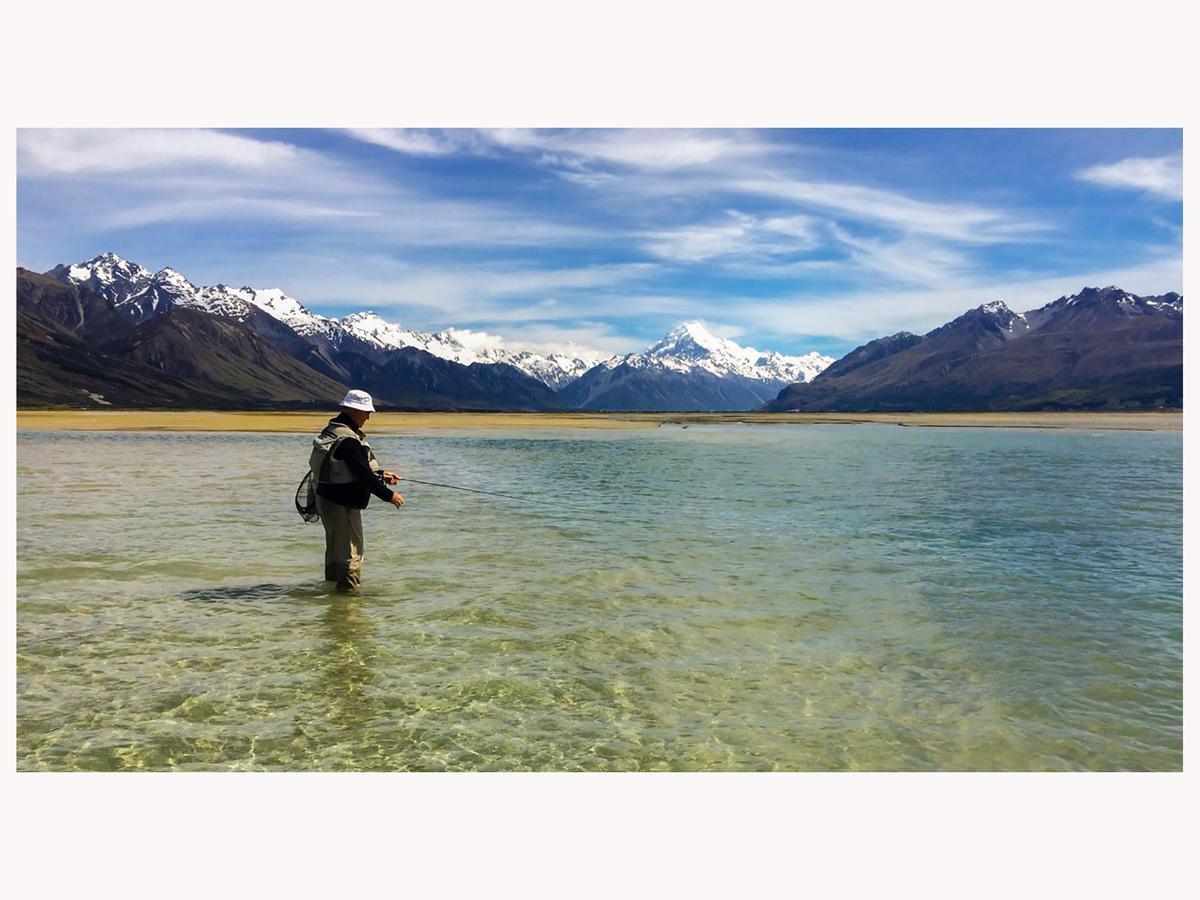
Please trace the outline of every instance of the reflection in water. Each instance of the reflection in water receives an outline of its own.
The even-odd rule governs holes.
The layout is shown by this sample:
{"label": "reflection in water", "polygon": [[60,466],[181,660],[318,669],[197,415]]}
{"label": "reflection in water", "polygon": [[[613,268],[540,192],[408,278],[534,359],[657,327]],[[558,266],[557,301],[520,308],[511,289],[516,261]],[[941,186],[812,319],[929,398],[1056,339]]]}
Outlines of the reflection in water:
{"label": "reflection in water", "polygon": [[376,677],[372,665],[379,652],[372,642],[375,627],[370,615],[359,598],[339,597],[333,599],[321,620],[326,641],[319,654],[322,661],[318,679],[320,693],[328,699],[328,720],[340,726],[361,727],[372,719],[376,711],[369,690]]}

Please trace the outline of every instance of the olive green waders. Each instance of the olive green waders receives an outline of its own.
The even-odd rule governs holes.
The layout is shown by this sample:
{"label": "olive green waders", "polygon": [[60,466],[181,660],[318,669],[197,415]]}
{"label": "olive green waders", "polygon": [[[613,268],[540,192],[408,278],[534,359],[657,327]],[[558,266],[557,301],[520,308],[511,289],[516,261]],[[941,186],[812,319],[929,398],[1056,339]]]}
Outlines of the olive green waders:
{"label": "olive green waders", "polygon": [[336,582],[337,591],[356,591],[360,585],[364,543],[361,510],[336,503],[318,495],[316,499],[317,509],[326,535],[325,568],[325,580]]}

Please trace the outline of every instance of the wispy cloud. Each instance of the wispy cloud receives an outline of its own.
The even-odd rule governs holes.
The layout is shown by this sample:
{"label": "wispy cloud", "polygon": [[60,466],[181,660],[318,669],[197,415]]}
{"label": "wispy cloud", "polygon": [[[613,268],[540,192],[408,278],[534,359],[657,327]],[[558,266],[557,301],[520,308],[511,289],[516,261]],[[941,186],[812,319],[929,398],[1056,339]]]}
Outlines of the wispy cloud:
{"label": "wispy cloud", "polygon": [[365,142],[379,145],[403,154],[424,157],[432,157],[466,153],[480,154],[489,151],[489,141],[478,132],[468,129],[447,130],[391,128],[346,128],[347,134]]}
{"label": "wispy cloud", "polygon": [[812,218],[800,215],[763,217],[750,215],[734,210],[727,210],[724,219],[716,222],[651,232],[645,236],[647,252],[666,259],[683,262],[698,262],[735,254],[743,258],[786,254],[811,249],[817,245],[816,224]]}
{"label": "wispy cloud", "polygon": [[749,132],[678,129],[577,129],[573,130],[489,129],[414,130],[410,129],[347,129],[347,135],[412,156],[442,156],[456,153],[487,156],[503,153],[522,157],[558,173],[564,179],[594,188],[612,180],[617,172],[669,172],[694,169],[710,170],[731,163],[764,158],[778,151],[777,147]]}
{"label": "wispy cloud", "polygon": [[458,266],[418,265],[378,256],[359,259],[353,270],[330,264],[328,260],[293,257],[278,261],[262,260],[258,264],[267,269],[288,268],[289,281],[279,284],[269,281],[267,273],[253,269],[244,270],[239,277],[259,286],[278,286],[307,304],[315,304],[335,315],[370,307],[407,327],[442,329],[454,325],[479,328],[486,324],[559,321],[593,317],[597,312],[635,315],[646,308],[630,295],[639,294],[637,284],[654,276],[658,267],[644,263],[549,269],[508,265],[478,265]]}
{"label": "wispy cloud", "polygon": [[960,251],[944,243],[919,237],[903,236],[898,239],[871,238],[856,236],[844,228],[834,225],[830,230],[836,240],[849,251],[848,267],[860,273],[882,279],[883,283],[905,285],[918,285],[924,288],[946,286],[961,282],[971,267],[967,256]]}
{"label": "wispy cloud", "polygon": [[1137,190],[1171,200],[1183,200],[1183,168],[1182,153],[1156,157],[1131,157],[1112,163],[1092,166],[1075,173],[1078,179],[1111,188]]}
{"label": "wispy cloud", "polygon": [[772,145],[742,131],[700,131],[681,129],[624,129],[618,130],[537,131],[533,130],[494,130],[486,133],[495,143],[505,148],[538,154],[549,164],[574,165],[587,161],[638,170],[665,171],[702,167],[765,156],[773,150]]}
{"label": "wispy cloud", "polygon": [[1182,259],[1170,252],[1136,266],[1015,279],[979,278],[933,289],[877,290],[832,296],[810,295],[769,301],[747,300],[736,304],[740,320],[779,335],[827,335],[858,343],[903,330],[923,333],[983,303],[999,299],[1015,310],[1024,312],[1085,287],[1115,285],[1140,294],[1157,294],[1179,289],[1182,284]]}
{"label": "wispy cloud", "polygon": [[425,194],[412,185],[398,183],[354,167],[327,154],[283,143],[207,130],[24,129],[17,134],[20,175],[40,183],[71,183],[87,215],[77,215],[74,227],[99,233],[157,225],[242,222],[280,223],[310,231],[336,230],[336,241],[365,237],[399,247],[542,247],[602,240],[596,228],[514,207],[499,200],[468,200]]}
{"label": "wispy cloud", "polygon": [[781,178],[743,178],[730,183],[727,188],[745,193],[789,201],[806,208],[824,210],[844,217],[852,221],[871,222],[901,231],[926,235],[968,244],[1008,243],[1043,232],[1049,227],[1047,223],[1026,219],[1007,211],[960,203],[937,203],[915,199],[900,193],[857,184]]}
{"label": "wispy cloud", "polygon": [[130,172],[152,172],[157,170],[202,167],[263,173],[279,167],[290,167],[310,156],[309,152],[285,143],[266,141],[205,129],[19,129],[17,143],[19,168],[23,176],[32,177],[68,174]]}

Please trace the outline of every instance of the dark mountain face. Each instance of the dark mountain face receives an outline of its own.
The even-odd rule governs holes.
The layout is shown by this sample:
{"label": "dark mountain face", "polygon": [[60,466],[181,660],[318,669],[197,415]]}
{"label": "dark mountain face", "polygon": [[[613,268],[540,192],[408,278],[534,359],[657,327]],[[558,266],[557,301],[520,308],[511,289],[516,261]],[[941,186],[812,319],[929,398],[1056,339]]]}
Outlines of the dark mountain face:
{"label": "dark mountain face", "polygon": [[370,392],[377,401],[396,408],[419,410],[513,410],[530,411],[564,409],[566,404],[552,389],[515,368],[504,364],[464,366],[414,348],[403,348],[391,352],[382,364],[352,352],[338,353],[337,364],[349,373],[349,382]]}
{"label": "dark mountain face", "polygon": [[923,337],[907,332],[901,332],[893,335],[877,339],[857,348],[825,369],[814,380],[838,378],[854,370],[907,349],[922,341]]}
{"label": "dark mountain face", "polygon": [[768,382],[731,376],[720,376],[701,370],[684,373],[668,369],[638,367],[622,364],[611,368],[600,366],[595,367],[560,391],[560,396],[573,408],[591,411],[740,411],[754,408],[778,389],[778,385]]}
{"label": "dark mountain face", "polygon": [[1177,407],[1182,405],[1182,297],[1174,293],[1159,297],[1138,297],[1115,288],[1085,290],[1022,316],[997,303],[975,309],[918,339],[880,339],[904,347],[892,353],[871,344],[858,348],[809,384],[790,385],[762,409],[774,411],[896,411],[1081,409]]}
{"label": "dark mountain face", "polygon": [[1182,296],[1173,292],[1162,296],[1140,297],[1114,287],[1100,289],[1087,288],[1072,297],[1063,297],[1029,314],[1035,328],[1044,331],[1056,331],[1119,327],[1130,319],[1144,316],[1182,320]]}
{"label": "dark mountain face", "polygon": [[188,309],[173,309],[135,325],[97,294],[21,270],[17,278],[18,405],[44,405],[209,408],[257,408],[329,406],[346,388],[281,352],[241,324]]}
{"label": "dark mountain face", "polygon": [[145,365],[162,372],[204,382],[219,391],[231,391],[253,404],[327,405],[344,393],[345,387],[284,354],[240,323],[191,309],[175,308],[169,312],[152,317],[123,335],[100,344],[97,348],[102,353]]}
{"label": "dark mountain face", "polygon": [[371,391],[380,405],[417,409],[542,410],[566,407],[552,389],[516,368],[502,364],[464,366],[413,348],[384,352],[351,334],[338,341],[310,340],[260,308],[242,309],[236,319],[176,303],[177,291],[196,290],[170,269],[153,275],[118,258],[99,258],[96,291],[69,283],[69,266],[44,276],[18,269],[19,405],[113,405],[139,407],[250,408],[330,406],[352,385]]}
{"label": "dark mountain face", "polygon": [[17,308],[28,315],[41,319],[85,343],[94,343],[124,334],[133,327],[128,320],[113,310],[109,302],[90,292],[82,292],[53,278],[18,268]]}
{"label": "dark mountain face", "polygon": [[205,385],[161,372],[146,366],[102,355],[71,334],[46,321],[17,311],[17,401],[19,407],[40,406],[147,408],[236,408],[242,405],[238,398],[209,390]]}

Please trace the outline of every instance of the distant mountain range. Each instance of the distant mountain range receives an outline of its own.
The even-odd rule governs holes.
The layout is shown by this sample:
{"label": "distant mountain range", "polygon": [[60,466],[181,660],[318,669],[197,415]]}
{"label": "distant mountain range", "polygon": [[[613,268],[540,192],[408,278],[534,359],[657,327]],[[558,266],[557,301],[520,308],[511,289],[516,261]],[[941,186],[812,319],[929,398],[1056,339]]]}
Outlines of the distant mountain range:
{"label": "distant mountain range", "polygon": [[109,252],[82,263],[58,266],[44,274],[17,270],[18,404],[22,406],[226,408],[325,408],[349,386],[368,389],[383,408],[473,410],[733,411],[750,409],[816,411],[1103,409],[1182,407],[1183,312],[1181,295],[1139,296],[1117,288],[1088,288],[1023,314],[1000,301],[984,304],[923,335],[904,332],[873,340],[837,360],[814,353],[796,357],[756,350],[713,335],[699,322],[685,322],[642,352],[608,358],[594,352],[540,353],[512,350],[493,339],[453,328],[438,332],[406,330],[367,310],[338,319],[321,316],[278,289],[198,287],[170,267],[154,272]]}
{"label": "distant mountain range", "polygon": [[922,336],[904,332],[875,340],[853,350],[809,382],[790,385],[761,407],[765,411],[915,411],[1182,408],[1183,297],[1175,292],[1159,296],[1138,296],[1116,287],[1087,288],[1022,315],[999,300],[979,307]]}
{"label": "distant mountain range", "polygon": [[781,388],[792,383],[808,381],[833,362],[833,358],[815,353],[794,357],[742,347],[732,341],[712,335],[700,322],[685,322],[643,352],[605,360],[562,388],[561,395],[575,408],[589,410],[634,411],[721,410],[747,410],[776,395]]}
{"label": "distant mountain range", "polygon": [[328,406],[331,397],[349,385],[370,390],[382,406],[411,409],[517,410],[590,409],[745,410],[764,401],[788,384],[810,379],[833,360],[814,353],[800,358],[753,350],[713,336],[698,322],[685,323],[642,353],[610,358],[592,351],[542,354],[479,344],[478,335],[454,329],[438,332],[406,330],[367,310],[337,320],[314,313],[281,290],[217,285],[199,288],[173,268],[152,271],[111,252],[84,262],[57,266],[41,276],[18,268],[18,405],[220,407]]}

